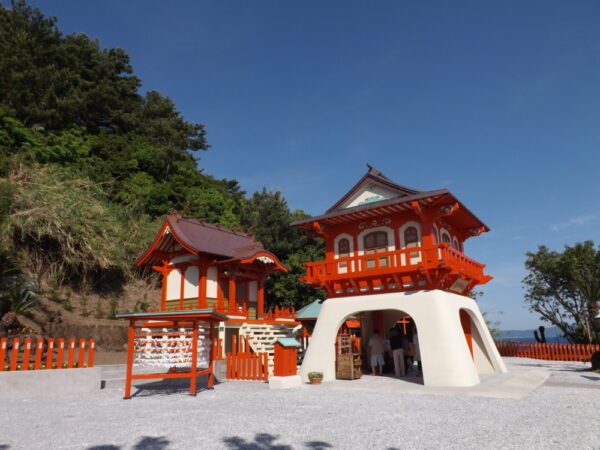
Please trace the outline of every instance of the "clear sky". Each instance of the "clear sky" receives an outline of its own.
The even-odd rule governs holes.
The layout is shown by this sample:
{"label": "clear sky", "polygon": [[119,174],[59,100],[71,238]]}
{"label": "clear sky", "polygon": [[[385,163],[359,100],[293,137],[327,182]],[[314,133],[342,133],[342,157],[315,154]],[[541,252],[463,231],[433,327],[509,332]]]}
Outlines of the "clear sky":
{"label": "clear sky", "polygon": [[321,214],[363,175],[367,161],[396,182],[421,190],[449,188],[493,230],[466,243],[466,254],[485,264],[495,279],[485,286],[481,306],[507,330],[539,326],[539,319],[524,308],[522,286],[524,254],[542,244],[556,249],[588,238],[600,243],[600,1],[527,1],[499,2],[419,1],[206,1],[32,0],[45,14],[57,16],[63,32],[82,32],[99,39],[103,47],[122,47],[127,51],[145,90],[154,89],[172,98],[187,120],[205,124],[212,149],[201,155],[200,169],[219,178],[236,178],[249,193],[264,187],[281,190],[292,208]]}

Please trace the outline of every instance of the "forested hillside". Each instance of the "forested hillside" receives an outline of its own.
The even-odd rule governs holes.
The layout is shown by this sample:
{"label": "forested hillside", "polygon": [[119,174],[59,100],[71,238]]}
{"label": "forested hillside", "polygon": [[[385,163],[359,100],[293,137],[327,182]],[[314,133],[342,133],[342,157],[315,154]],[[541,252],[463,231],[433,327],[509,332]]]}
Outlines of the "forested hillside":
{"label": "forested hillside", "polygon": [[[288,224],[307,215],[301,211],[291,211],[281,193],[263,190],[248,196],[234,179],[219,179],[203,172],[198,154],[210,150],[205,126],[185,120],[170,99],[153,90],[142,94],[142,81],[136,76],[124,49],[106,49],[84,34],[62,35],[54,19],[20,1],[0,10],[0,238],[1,317],[4,329],[12,327],[26,311],[53,309],[54,315],[62,313],[107,318],[124,309],[144,308],[153,303],[157,278],[133,267],[134,260],[148,247],[165,214],[175,209],[191,217],[247,230],[252,227],[257,238],[290,268],[290,274],[272,276],[267,285],[267,303],[298,307],[322,294],[296,281],[303,272],[302,262],[321,257],[322,243],[309,239]],[[49,315],[38,315],[37,324]]]}

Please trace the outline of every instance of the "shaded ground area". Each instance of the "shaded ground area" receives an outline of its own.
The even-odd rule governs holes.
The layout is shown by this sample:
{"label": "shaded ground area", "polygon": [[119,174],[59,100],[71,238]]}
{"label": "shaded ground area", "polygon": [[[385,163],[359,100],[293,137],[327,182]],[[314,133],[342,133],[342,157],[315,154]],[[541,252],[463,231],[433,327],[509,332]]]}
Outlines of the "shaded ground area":
{"label": "shaded ground area", "polygon": [[285,391],[270,391],[263,382],[227,382],[193,397],[185,395],[185,386],[155,384],[131,400],[121,400],[122,389],[105,390],[83,396],[43,400],[39,399],[6,401],[0,414],[0,449],[152,449],[211,448],[255,450],[294,449],[370,449],[557,448],[599,448],[598,407],[600,403],[600,375],[582,369],[590,365],[506,358],[510,370],[547,369],[552,373],[548,382],[521,399],[398,393],[394,391],[331,388],[324,385]]}

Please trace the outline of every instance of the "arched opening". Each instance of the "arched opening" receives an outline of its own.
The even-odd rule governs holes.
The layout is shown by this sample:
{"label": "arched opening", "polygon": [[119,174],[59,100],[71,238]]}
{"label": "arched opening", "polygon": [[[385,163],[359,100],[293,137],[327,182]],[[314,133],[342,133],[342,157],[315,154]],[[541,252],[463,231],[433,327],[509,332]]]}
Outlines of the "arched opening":
{"label": "arched opening", "polygon": [[458,240],[455,236],[452,242],[452,246],[456,251],[460,251],[460,247],[458,241]]}
{"label": "arched opening", "polygon": [[482,330],[481,325],[477,319],[473,316],[471,312],[465,309],[460,309],[459,312],[460,321],[465,337],[470,354],[479,375],[491,374],[496,372],[493,365],[492,360],[488,351],[485,346],[482,336]]}
{"label": "arched opening", "polygon": [[[412,221],[404,224],[400,229],[401,248],[404,249],[416,248],[421,247],[421,225],[417,222]],[[401,255],[401,264],[418,264],[421,260],[421,254],[419,251],[416,251]]]}
{"label": "arched opening", "polygon": [[439,233],[437,228],[434,224],[433,226],[433,232],[434,242],[435,244],[439,244]]}
{"label": "arched opening", "polygon": [[442,243],[452,244],[451,243],[451,239],[450,235],[446,230],[442,229],[441,233],[441,237]]}
{"label": "arched opening", "polygon": [[[348,238],[343,238],[338,241],[337,246],[337,254],[339,259],[348,258],[350,255],[351,250],[350,249],[350,242]],[[346,273],[348,270],[348,261],[342,261],[338,263],[338,273]]]}
{"label": "arched opening", "polygon": [[[347,316],[338,329],[336,340],[336,379],[351,379],[360,378],[361,374],[369,375],[393,377],[417,383],[423,384],[420,347],[418,341],[418,335],[415,322],[406,312],[399,310],[384,310],[380,311],[364,311]],[[356,370],[359,363],[360,369]]]}

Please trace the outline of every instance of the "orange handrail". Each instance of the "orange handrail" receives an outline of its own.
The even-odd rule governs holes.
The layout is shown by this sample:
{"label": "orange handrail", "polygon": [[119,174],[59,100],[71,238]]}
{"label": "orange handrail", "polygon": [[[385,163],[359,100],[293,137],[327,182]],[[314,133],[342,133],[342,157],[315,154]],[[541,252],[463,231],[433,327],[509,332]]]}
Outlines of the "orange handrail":
{"label": "orange handrail", "polygon": [[416,266],[436,267],[440,265],[461,265],[467,273],[477,277],[483,276],[484,265],[466,256],[460,252],[452,248],[446,242],[429,247],[414,247],[378,253],[373,253],[358,255],[332,260],[305,263],[307,279],[319,278],[324,279],[332,277],[350,277],[354,274],[381,271],[397,271],[401,269],[413,270]]}

